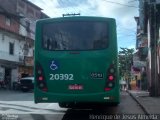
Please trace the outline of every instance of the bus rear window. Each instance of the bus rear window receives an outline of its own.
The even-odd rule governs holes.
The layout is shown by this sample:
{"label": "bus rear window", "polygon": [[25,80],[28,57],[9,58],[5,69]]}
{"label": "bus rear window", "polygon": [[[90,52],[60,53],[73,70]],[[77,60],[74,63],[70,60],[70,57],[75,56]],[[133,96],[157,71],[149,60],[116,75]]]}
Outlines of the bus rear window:
{"label": "bus rear window", "polygon": [[108,25],[106,22],[84,21],[68,21],[63,22],[57,22],[46,24],[43,25],[43,29],[42,34],[43,32],[42,39],[42,47],[47,50],[90,50],[103,49],[107,48],[109,41],[109,36]]}

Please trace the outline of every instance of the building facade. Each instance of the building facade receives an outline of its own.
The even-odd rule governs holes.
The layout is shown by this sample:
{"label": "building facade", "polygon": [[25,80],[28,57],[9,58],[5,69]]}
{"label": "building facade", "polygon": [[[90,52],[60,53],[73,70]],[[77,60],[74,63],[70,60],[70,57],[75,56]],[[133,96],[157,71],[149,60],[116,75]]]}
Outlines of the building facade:
{"label": "building facade", "polygon": [[0,0],[1,4],[0,5],[0,81],[4,81],[9,84],[9,88],[12,88],[12,84],[13,82],[18,80],[20,78],[18,77],[28,76],[32,76],[33,74],[33,69],[34,63],[33,65],[34,48],[35,28],[36,19],[37,20],[43,18],[47,18],[48,16],[41,12],[42,9],[30,2],[26,0]]}
{"label": "building facade", "polygon": [[158,0],[139,0],[139,7],[140,5],[139,12],[139,17],[137,17],[135,18],[137,22],[137,47],[140,59],[147,62],[146,68],[148,81],[148,87],[151,96],[160,96],[160,55],[160,47],[159,43],[160,39],[160,1]]}

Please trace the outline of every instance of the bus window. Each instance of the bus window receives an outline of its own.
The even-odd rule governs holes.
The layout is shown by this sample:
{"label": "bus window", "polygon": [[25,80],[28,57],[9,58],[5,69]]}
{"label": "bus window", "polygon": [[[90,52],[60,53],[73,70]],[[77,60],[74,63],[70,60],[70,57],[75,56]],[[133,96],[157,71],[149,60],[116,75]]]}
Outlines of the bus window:
{"label": "bus window", "polygon": [[51,50],[90,50],[103,49],[107,48],[109,41],[108,25],[104,22],[87,22],[83,21],[83,22],[78,21],[76,22],[56,22],[48,24],[43,25],[43,42],[42,46],[44,49]]}

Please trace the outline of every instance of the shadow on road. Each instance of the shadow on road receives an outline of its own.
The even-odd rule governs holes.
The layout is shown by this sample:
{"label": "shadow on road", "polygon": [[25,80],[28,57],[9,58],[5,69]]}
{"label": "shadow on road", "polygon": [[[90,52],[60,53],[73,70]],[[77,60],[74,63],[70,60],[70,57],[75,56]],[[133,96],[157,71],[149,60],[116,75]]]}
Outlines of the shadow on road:
{"label": "shadow on road", "polygon": [[104,120],[108,118],[106,117],[110,117],[112,115],[117,114],[117,107],[105,107],[107,108],[99,109],[101,108],[93,109],[68,109],[64,115],[62,120],[89,120],[100,119],[98,120],[104,119]]}

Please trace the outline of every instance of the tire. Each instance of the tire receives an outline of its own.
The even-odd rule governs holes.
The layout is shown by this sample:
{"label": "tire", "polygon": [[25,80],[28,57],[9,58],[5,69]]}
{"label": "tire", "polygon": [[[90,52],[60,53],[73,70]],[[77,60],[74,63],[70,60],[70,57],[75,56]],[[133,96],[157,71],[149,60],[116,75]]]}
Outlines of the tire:
{"label": "tire", "polygon": [[119,103],[112,103],[111,105],[115,107],[119,105]]}
{"label": "tire", "polygon": [[58,103],[59,105],[59,107],[64,108],[68,107],[67,106],[67,103]]}
{"label": "tire", "polygon": [[28,92],[30,90],[28,89],[21,89],[23,93],[24,92]]}
{"label": "tire", "polygon": [[64,103],[58,103],[59,105],[59,107],[64,108],[65,104],[64,106]]}
{"label": "tire", "polygon": [[75,108],[75,104],[73,103],[61,102],[63,103],[58,103],[59,105],[59,107],[64,108]]}

